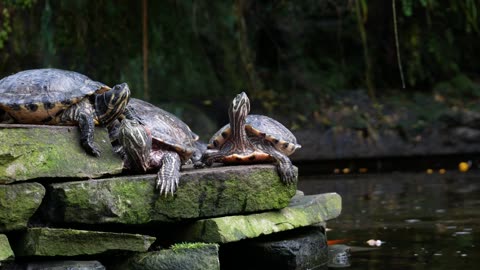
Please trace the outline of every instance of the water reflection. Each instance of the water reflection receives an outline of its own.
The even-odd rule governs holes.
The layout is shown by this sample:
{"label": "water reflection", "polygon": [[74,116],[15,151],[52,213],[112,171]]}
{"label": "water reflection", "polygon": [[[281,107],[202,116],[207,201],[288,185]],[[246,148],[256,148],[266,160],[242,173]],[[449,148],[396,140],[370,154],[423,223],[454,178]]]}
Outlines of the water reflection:
{"label": "water reflection", "polygon": [[[350,266],[346,269],[478,269],[480,261],[480,172],[470,171],[466,173],[429,174],[423,173],[397,173],[370,175],[302,175],[299,180],[299,188],[308,195],[329,192],[338,192],[342,197],[342,214],[336,219],[329,222],[328,240],[339,239],[351,248]],[[367,240],[381,240],[381,245],[373,249],[367,244]]]}

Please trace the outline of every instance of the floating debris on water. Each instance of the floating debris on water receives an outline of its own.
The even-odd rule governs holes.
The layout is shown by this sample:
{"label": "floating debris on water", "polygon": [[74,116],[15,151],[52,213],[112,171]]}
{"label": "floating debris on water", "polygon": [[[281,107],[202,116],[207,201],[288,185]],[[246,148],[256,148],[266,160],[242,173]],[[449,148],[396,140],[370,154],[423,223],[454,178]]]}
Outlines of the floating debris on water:
{"label": "floating debris on water", "polygon": [[381,245],[386,242],[384,242],[380,240],[377,240],[371,239],[365,242],[367,243],[367,244],[371,246],[377,246],[377,247],[381,246]]}
{"label": "floating debris on water", "polygon": [[408,219],[404,221],[407,223],[417,223],[421,221],[422,220],[416,219]]}

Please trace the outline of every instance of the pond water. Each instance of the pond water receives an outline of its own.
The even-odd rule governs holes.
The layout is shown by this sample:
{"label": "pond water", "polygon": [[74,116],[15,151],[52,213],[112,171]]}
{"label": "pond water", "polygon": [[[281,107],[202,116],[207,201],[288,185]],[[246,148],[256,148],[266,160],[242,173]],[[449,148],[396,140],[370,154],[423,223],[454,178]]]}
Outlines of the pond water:
{"label": "pond water", "polygon": [[[480,265],[480,171],[434,173],[401,173],[397,172],[373,174],[316,174],[310,169],[299,167],[300,173],[298,188],[307,195],[329,192],[338,192],[342,198],[342,212],[339,217],[327,223],[327,237],[331,245],[342,244],[350,247],[350,262],[345,269],[479,269]],[[379,246],[369,246],[367,240],[375,240]],[[303,170],[310,173],[302,175]]]}

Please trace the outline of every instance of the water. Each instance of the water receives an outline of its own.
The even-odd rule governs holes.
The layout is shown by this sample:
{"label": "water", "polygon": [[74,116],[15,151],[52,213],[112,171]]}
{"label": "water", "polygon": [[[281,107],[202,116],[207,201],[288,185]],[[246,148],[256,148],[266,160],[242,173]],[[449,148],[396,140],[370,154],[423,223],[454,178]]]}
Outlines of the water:
{"label": "water", "polygon": [[[328,230],[327,235],[329,241],[334,240],[349,246],[351,251],[350,264],[346,269],[463,269],[479,269],[480,265],[480,171],[470,171],[465,173],[453,172],[426,174],[428,173],[398,173],[343,175],[329,175],[321,174],[303,175],[300,167],[299,189],[307,195],[329,192],[338,192],[342,197],[342,212],[339,217],[327,223]],[[367,240],[378,240],[379,246],[369,246]]]}

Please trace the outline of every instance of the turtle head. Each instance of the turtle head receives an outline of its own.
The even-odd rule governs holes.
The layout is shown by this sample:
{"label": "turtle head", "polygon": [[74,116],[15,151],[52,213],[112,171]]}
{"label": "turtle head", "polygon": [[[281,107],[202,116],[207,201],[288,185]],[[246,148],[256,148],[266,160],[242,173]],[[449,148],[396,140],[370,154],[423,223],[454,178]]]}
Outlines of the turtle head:
{"label": "turtle head", "polygon": [[236,96],[233,100],[230,106],[229,111],[229,115],[231,125],[234,122],[238,122],[238,120],[244,120],[250,111],[250,102],[248,97],[245,92],[242,92]]}
{"label": "turtle head", "polygon": [[121,123],[118,136],[120,144],[124,151],[128,160],[133,168],[144,172],[148,169],[149,161],[149,157],[152,147],[152,138],[149,129],[138,122],[134,120],[124,119]]}
{"label": "turtle head", "polygon": [[125,82],[121,84],[115,85],[112,89],[101,94],[95,94],[95,111],[98,118],[99,123],[106,125],[110,123],[116,119],[123,114],[130,98],[131,93],[129,87]]}

